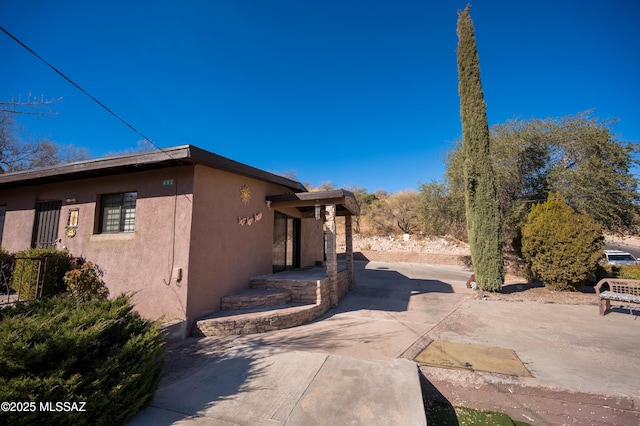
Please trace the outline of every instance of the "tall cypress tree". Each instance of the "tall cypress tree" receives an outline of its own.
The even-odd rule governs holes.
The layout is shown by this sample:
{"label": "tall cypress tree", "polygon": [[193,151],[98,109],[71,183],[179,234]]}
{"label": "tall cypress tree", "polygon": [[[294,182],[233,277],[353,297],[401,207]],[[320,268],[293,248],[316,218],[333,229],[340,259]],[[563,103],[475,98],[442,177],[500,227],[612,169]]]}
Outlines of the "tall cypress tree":
{"label": "tall cypress tree", "polygon": [[462,11],[458,11],[457,31],[458,39],[457,55],[459,84],[460,107],[463,135],[462,147],[464,158],[465,203],[471,258],[478,287],[482,290],[496,291],[502,286],[504,279],[504,263],[502,253],[501,230],[499,207],[491,162],[490,151],[489,129],[480,77],[480,70],[473,24],[469,12],[470,4]]}

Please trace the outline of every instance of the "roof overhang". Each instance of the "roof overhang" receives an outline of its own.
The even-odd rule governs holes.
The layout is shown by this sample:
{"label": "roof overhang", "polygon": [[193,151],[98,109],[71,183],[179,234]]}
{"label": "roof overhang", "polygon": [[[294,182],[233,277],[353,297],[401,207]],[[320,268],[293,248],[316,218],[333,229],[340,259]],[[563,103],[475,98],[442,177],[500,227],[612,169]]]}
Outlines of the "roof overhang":
{"label": "roof overhang", "polygon": [[341,216],[347,216],[358,215],[360,210],[354,195],[352,192],[341,189],[337,190],[312,192],[302,192],[290,194],[266,196],[266,201],[270,202],[272,208],[276,208],[295,207],[301,212],[303,217],[313,217],[315,214],[315,205],[324,206],[328,204],[336,204],[336,215]]}
{"label": "roof overhang", "polygon": [[165,168],[189,165],[202,165],[280,185],[287,187],[294,191],[306,191],[305,187],[299,182],[258,169],[215,154],[192,145],[184,145],[175,147],[77,162],[56,166],[10,173],[0,174],[0,189],[10,189],[82,179],[101,177]]}

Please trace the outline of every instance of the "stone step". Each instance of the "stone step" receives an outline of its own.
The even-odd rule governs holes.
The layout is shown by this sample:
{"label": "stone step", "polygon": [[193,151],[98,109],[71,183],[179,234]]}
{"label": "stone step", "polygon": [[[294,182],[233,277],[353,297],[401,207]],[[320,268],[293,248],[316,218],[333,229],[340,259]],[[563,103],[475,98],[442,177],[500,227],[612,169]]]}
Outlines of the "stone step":
{"label": "stone step", "polygon": [[238,310],[261,308],[283,306],[292,301],[291,291],[286,289],[257,289],[251,288],[231,293],[221,298],[221,311]]}
{"label": "stone step", "polygon": [[328,303],[322,304],[288,304],[281,308],[275,309],[258,309],[235,311],[220,311],[208,317],[194,321],[191,332],[193,337],[241,335],[268,332],[298,326],[313,321],[325,313],[328,309]]}
{"label": "stone step", "polygon": [[252,278],[250,282],[251,289],[262,290],[289,290],[292,298],[291,301],[295,303],[312,304],[317,302],[318,298],[318,289],[321,281],[328,281],[326,276],[320,281],[311,279],[304,280],[296,279],[286,279],[287,275],[283,274],[281,277],[271,275],[267,276],[260,276]]}

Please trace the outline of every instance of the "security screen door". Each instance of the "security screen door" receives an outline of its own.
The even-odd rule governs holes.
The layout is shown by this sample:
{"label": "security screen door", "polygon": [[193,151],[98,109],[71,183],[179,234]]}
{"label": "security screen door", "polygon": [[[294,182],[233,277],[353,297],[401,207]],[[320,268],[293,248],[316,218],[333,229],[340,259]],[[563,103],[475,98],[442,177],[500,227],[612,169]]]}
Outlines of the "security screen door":
{"label": "security screen door", "polygon": [[36,213],[32,237],[32,248],[55,248],[58,237],[58,229],[60,218],[60,214],[62,201],[47,201],[45,202],[38,202],[36,208]]}

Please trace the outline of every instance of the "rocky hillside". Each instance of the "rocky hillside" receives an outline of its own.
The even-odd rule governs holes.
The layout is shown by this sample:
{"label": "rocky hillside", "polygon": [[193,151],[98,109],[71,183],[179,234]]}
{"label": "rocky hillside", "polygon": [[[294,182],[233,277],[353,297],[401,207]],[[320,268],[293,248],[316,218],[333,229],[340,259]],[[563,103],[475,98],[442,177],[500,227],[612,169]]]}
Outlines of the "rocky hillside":
{"label": "rocky hillside", "polygon": [[[432,253],[458,255],[470,255],[468,244],[458,240],[448,237],[437,237],[413,235],[408,234],[397,236],[363,236],[359,234],[355,234],[353,238],[354,252],[377,252]],[[338,235],[337,244],[338,253],[345,252],[345,242],[344,235]]]}

